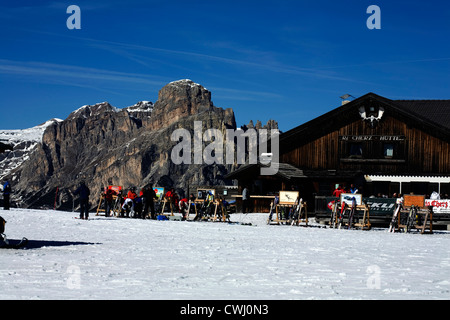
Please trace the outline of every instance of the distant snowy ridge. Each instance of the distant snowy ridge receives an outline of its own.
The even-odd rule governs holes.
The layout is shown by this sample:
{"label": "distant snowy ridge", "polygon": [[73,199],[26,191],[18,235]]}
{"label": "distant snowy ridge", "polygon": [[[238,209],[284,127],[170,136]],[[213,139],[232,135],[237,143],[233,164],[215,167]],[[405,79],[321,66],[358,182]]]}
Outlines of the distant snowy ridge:
{"label": "distant snowy ridge", "polygon": [[107,102],[100,102],[102,103],[97,103],[93,105],[84,105],[71,113],[67,118],[68,119],[79,118],[79,117],[88,118],[88,117],[98,115],[105,112],[119,112],[122,110],[120,109],[112,106]]}
{"label": "distant snowy ridge", "polygon": [[189,79],[184,79],[175,81],[169,83],[169,85],[173,85],[177,86],[178,85],[189,85],[190,87],[194,87],[198,86],[202,87],[203,86],[197,83],[196,83]]}
{"label": "distant snowy ridge", "polygon": [[153,103],[149,101],[141,101],[133,105],[122,109],[113,106],[106,102],[97,103],[93,105],[85,105],[72,112],[67,119],[71,119],[80,117],[87,118],[92,116],[96,116],[103,113],[108,112],[113,112],[117,113],[124,110],[129,113],[142,112],[152,112],[153,108]]}
{"label": "distant snowy ridge", "polygon": [[136,104],[132,106],[125,108],[128,112],[150,112],[150,114],[153,110],[153,103],[149,101],[141,101]]}
{"label": "distant snowy ridge", "polygon": [[[19,130],[0,130],[0,141],[13,147],[12,151],[7,150],[6,152],[0,155],[0,180],[18,167],[29,158],[29,153],[35,148],[37,144],[42,142],[43,134],[48,126],[56,122],[63,122],[64,120],[55,118],[32,128]],[[122,109],[112,106],[107,102],[103,102],[90,105],[85,105],[77,109],[70,113],[66,120],[82,117],[86,118],[108,112],[113,112],[117,113],[125,110],[131,118],[138,112],[148,113],[148,118],[153,110],[153,103],[149,101],[141,101],[133,105]]]}
{"label": "distant snowy ridge", "polygon": [[63,120],[56,118],[49,120],[42,124],[28,129],[18,130],[0,130],[0,141],[13,147],[12,151],[7,151],[0,155],[0,179],[1,179],[28,159],[28,154],[35,148],[38,143],[42,142],[42,138],[45,130],[48,126],[56,122],[62,122]]}
{"label": "distant snowy ridge", "polygon": [[0,130],[0,141],[8,144],[12,144],[14,146],[20,143],[25,141],[36,142],[41,142],[43,134],[46,128],[50,125],[56,122],[62,122],[63,120],[55,118],[50,120],[49,120],[44,123],[34,127],[28,129],[14,130]]}

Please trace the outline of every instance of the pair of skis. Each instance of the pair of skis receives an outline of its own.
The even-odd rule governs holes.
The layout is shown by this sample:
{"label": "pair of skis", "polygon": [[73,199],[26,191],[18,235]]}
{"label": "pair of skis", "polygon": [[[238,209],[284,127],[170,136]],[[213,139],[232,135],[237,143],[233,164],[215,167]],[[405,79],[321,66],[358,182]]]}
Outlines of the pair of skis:
{"label": "pair of skis", "polygon": [[389,232],[395,232],[395,229],[398,223],[399,215],[399,213],[403,206],[402,207],[402,203],[398,203],[396,208],[393,214],[388,231]]}
{"label": "pair of skis", "polygon": [[[405,227],[404,226],[403,230],[405,233],[409,233],[414,226],[416,221],[417,215],[417,209],[413,204],[410,209],[406,220]],[[398,203],[391,220],[388,232],[395,232],[396,227],[400,218],[400,212],[402,208],[403,210],[403,205],[402,203]]]}
{"label": "pair of skis", "polygon": [[267,224],[270,224],[273,218],[273,216],[274,210],[275,210],[278,203],[279,199],[276,195],[274,199],[274,200],[271,204],[271,206],[268,221],[267,219]]}
{"label": "pair of skis", "polygon": [[356,199],[354,196],[352,199],[352,204],[349,216],[348,225],[348,229],[351,229],[353,222],[353,218],[356,212]]}
{"label": "pair of skis", "polygon": [[[348,207],[348,204],[345,202],[342,203],[340,213],[338,210],[338,205],[339,201],[337,200],[336,200],[333,206],[332,214],[331,216],[330,227],[332,228],[336,228],[341,229],[341,228],[344,224],[344,214]],[[353,224],[353,218],[356,212],[356,200],[353,196],[352,201],[352,206],[351,204],[348,220],[348,229],[352,229],[351,228]]]}
{"label": "pair of skis", "polygon": [[406,227],[404,231],[408,234],[415,225],[416,220],[417,216],[417,208],[413,205],[411,207],[407,218]]}
{"label": "pair of skis", "polygon": [[28,238],[27,240],[24,236],[21,241],[14,240],[8,240],[5,234],[4,235],[6,220],[2,217],[0,215],[0,248],[6,248],[17,249],[23,247],[28,243]]}
{"label": "pair of skis", "polygon": [[332,214],[331,213],[330,227],[333,228],[337,228],[338,224],[338,220],[340,217],[340,216],[338,217],[338,210],[339,200],[335,200],[333,203]]}
{"label": "pair of skis", "polygon": [[26,246],[28,242],[28,239],[24,237],[19,241],[15,240],[8,240],[5,234],[0,234],[0,248],[2,249],[6,248],[7,249],[18,249]]}
{"label": "pair of skis", "polygon": [[[400,220],[400,212],[403,208],[403,201],[399,199],[397,202],[397,206],[393,214],[388,231],[389,232],[395,232]],[[417,214],[417,208],[413,205],[411,207],[407,217],[403,231],[407,233],[411,230],[415,223],[416,218]]]}
{"label": "pair of skis", "polygon": [[298,203],[294,212],[292,216],[292,220],[291,225],[292,227],[294,224],[294,222],[297,226],[299,224],[301,217],[301,212],[303,208],[303,200],[301,197],[299,200],[298,198]]}

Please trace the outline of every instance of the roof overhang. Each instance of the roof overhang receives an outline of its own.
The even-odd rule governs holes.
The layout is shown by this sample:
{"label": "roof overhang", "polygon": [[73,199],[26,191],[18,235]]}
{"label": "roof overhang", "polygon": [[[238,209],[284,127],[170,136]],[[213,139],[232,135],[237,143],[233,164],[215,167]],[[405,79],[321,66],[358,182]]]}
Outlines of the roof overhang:
{"label": "roof overhang", "polygon": [[440,183],[450,183],[450,176],[427,176],[405,175],[364,175],[366,182],[391,182],[404,183],[417,182]]}
{"label": "roof overhang", "polygon": [[441,176],[443,175],[435,176],[430,176],[422,175],[424,176],[410,175],[365,175],[366,182],[396,182],[400,184],[400,194],[403,194],[402,185],[404,183],[424,182],[427,183],[438,183],[438,193],[442,192],[441,191],[441,183],[450,183],[450,176]]}
{"label": "roof overhang", "polygon": [[247,176],[251,176],[254,178],[260,175],[260,169],[265,167],[266,168],[273,166],[278,169],[274,175],[285,180],[303,179],[307,177],[301,169],[296,168],[296,167],[286,163],[273,163],[269,164],[258,163],[254,164],[248,164],[244,165],[232,172],[224,176],[227,179],[238,179]]}

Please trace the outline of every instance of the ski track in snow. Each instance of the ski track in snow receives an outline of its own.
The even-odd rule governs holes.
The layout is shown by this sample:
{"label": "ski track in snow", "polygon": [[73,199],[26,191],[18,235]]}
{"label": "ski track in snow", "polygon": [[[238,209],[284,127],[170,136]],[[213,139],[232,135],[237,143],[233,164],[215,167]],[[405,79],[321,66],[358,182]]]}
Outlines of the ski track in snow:
{"label": "ski track in snow", "polygon": [[450,232],[438,231],[431,235],[388,233],[385,228],[365,231],[266,225],[267,214],[230,215],[233,221],[251,223],[251,226],[227,223],[166,221],[108,218],[91,213],[91,221],[73,219],[78,213],[47,210],[12,209],[0,212],[7,222],[5,232],[9,239],[29,238],[29,248],[16,250],[0,249],[0,299],[151,299],[222,300],[237,299],[266,300],[311,299],[450,299]]}

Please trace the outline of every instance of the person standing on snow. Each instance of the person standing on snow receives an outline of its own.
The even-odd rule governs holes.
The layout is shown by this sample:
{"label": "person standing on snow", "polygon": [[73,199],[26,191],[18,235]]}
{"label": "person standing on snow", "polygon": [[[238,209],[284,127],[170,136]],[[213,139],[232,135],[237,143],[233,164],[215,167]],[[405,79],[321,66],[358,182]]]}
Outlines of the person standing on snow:
{"label": "person standing on snow", "polygon": [[153,186],[151,182],[144,190],[143,195],[144,201],[144,205],[143,218],[145,218],[148,214],[150,210],[150,218],[152,219],[156,219],[156,216],[154,203],[154,199],[156,199],[156,194],[153,188]]}
{"label": "person standing on snow", "polygon": [[10,208],[10,195],[12,191],[11,188],[11,186],[8,180],[6,180],[3,186],[3,194],[4,206],[4,210],[9,210]]}
{"label": "person standing on snow", "polygon": [[250,212],[250,192],[247,186],[244,186],[244,188],[242,194],[242,209],[244,214]]}
{"label": "person standing on snow", "polygon": [[108,217],[110,216],[110,213],[113,208],[113,197],[115,194],[115,190],[114,192],[111,188],[107,188],[104,196],[105,198],[105,202],[106,206],[105,211],[105,216]]}
{"label": "person standing on snow", "polygon": [[80,185],[76,191],[74,192],[74,196],[75,195],[79,194],[80,198],[80,219],[83,219],[88,220],[89,214],[89,199],[90,191],[88,187],[86,186],[84,181],[81,181]]}

